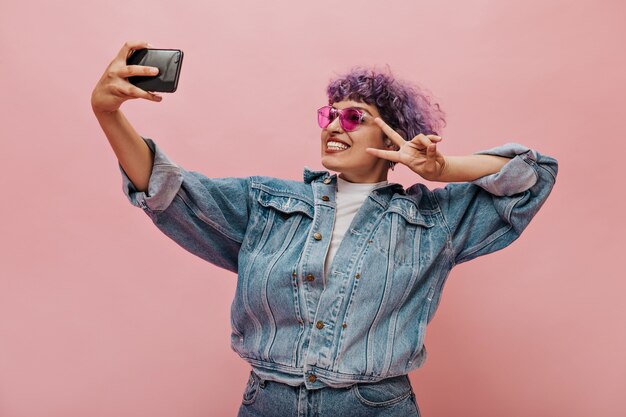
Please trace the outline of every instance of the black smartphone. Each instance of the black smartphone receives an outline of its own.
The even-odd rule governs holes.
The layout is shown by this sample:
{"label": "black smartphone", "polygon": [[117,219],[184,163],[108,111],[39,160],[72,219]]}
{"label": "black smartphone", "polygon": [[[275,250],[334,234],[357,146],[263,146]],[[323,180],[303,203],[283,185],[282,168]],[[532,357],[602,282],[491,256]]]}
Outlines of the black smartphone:
{"label": "black smartphone", "polygon": [[183,51],[175,49],[140,49],[134,51],[127,59],[127,65],[137,65],[155,67],[159,67],[159,74],[155,76],[132,76],[127,79],[130,83],[146,91],[157,92],[165,92],[172,93],[176,91],[182,64],[183,56]]}

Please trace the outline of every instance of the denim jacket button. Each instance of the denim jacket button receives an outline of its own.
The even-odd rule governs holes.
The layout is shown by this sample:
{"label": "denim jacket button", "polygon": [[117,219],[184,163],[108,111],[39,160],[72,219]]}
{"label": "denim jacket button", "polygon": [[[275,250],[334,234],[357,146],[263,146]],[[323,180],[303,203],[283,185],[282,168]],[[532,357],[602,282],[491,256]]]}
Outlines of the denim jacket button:
{"label": "denim jacket button", "polygon": [[316,326],[319,329],[323,329],[324,327],[324,323],[321,321],[317,321]]}
{"label": "denim jacket button", "polygon": [[329,178],[325,178],[323,181],[324,184],[330,184],[332,180]]}
{"label": "denim jacket button", "polygon": [[308,273],[306,277],[307,281],[314,281],[315,277],[314,278],[313,274]]}
{"label": "denim jacket button", "polygon": [[325,195],[320,198],[324,201],[328,201],[331,199],[327,196]]}
{"label": "denim jacket button", "polygon": [[316,377],[316,376],[312,374],[308,376],[308,378],[309,382],[315,382],[317,378]]}
{"label": "denim jacket button", "polygon": [[322,235],[319,233],[315,233],[313,236],[315,240],[319,240],[318,241],[322,239]]}

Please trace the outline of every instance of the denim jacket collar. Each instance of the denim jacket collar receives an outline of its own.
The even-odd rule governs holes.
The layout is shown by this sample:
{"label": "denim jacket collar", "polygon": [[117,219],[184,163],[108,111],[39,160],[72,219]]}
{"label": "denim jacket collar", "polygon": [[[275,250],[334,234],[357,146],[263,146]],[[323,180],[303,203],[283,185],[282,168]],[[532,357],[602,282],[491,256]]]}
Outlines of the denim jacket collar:
{"label": "denim jacket collar", "polygon": [[327,177],[334,181],[335,181],[337,176],[336,174],[330,175],[328,171],[321,170],[317,171],[312,170],[305,166],[303,175],[304,179],[304,182],[308,184],[316,181],[323,180],[323,178]]}
{"label": "denim jacket collar", "polygon": [[[308,184],[314,182],[320,182],[327,178],[331,179],[331,184],[336,184],[337,174],[330,175],[329,171],[321,170],[314,171],[305,166],[303,176],[304,182]],[[401,184],[397,183],[388,182],[387,184],[377,187],[372,191],[381,194],[387,194],[392,195],[395,193],[399,193],[404,194],[404,189]]]}

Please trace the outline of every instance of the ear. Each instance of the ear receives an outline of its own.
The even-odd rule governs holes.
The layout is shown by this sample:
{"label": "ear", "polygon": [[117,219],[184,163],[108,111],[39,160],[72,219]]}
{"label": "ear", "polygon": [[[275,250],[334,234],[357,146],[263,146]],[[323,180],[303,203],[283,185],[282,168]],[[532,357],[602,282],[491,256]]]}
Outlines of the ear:
{"label": "ear", "polygon": [[395,150],[396,147],[391,140],[387,137],[385,137],[384,141],[384,145],[388,148],[393,148]]}

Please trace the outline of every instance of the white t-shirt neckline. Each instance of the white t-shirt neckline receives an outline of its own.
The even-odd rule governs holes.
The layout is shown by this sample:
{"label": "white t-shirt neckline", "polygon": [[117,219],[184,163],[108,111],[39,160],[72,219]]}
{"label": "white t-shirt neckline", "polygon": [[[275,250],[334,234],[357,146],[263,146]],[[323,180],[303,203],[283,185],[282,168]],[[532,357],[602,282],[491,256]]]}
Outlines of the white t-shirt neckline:
{"label": "white t-shirt neckline", "polygon": [[352,183],[337,176],[336,208],[335,219],[331,240],[325,262],[325,275],[328,276],[332,261],[354,217],[372,190],[388,184],[387,180],[375,183]]}
{"label": "white t-shirt neckline", "polygon": [[350,182],[345,180],[340,177],[337,177],[337,191],[340,192],[355,194],[353,193],[366,193],[365,197],[374,189],[379,187],[383,185],[387,185],[388,181],[385,180],[380,182],[374,183],[356,183]]}

